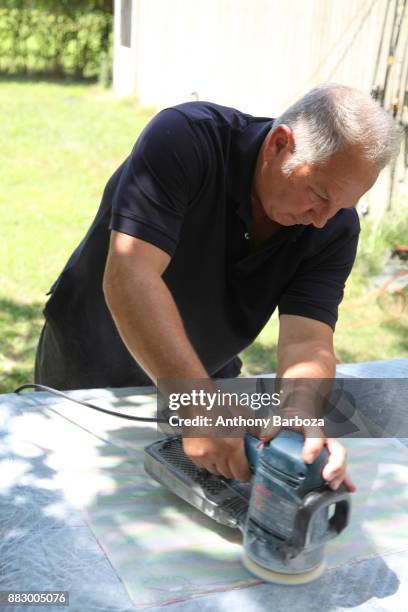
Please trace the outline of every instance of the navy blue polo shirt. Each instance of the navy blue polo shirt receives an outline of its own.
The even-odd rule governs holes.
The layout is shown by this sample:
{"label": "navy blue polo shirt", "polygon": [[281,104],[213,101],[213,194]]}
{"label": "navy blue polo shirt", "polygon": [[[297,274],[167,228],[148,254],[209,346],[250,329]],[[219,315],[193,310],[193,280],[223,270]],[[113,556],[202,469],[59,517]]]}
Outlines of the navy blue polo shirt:
{"label": "navy blue polo shirt", "polygon": [[253,342],[277,306],[281,314],[299,315],[321,321],[334,328],[345,283],[355,259],[359,230],[358,216],[354,209],[342,209],[321,229],[299,225],[283,227],[257,250],[251,249],[251,217],[250,194],[255,165],[260,148],[274,121],[270,118],[257,118],[233,109],[206,102],[192,102],[164,110],[155,116],[141,134],[130,155],[108,181],[98,213],[86,236],[72,255],[61,275],[52,288],[52,294],[45,308],[45,314],[75,365],[84,377],[83,386],[124,386],[149,382],[121,341],[103,297],[102,278],[112,229],[145,240],[168,253],[172,257],[163,277],[179,309],[188,337],[210,375],[214,375],[233,361],[236,355]]}

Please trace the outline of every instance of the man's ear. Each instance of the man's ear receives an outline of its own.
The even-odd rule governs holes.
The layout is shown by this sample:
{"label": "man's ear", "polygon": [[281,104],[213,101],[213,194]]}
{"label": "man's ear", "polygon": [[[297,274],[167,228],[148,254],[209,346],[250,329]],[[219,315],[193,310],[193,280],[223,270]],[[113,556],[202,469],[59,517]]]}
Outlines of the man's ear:
{"label": "man's ear", "polygon": [[293,153],[294,149],[294,137],[292,129],[288,126],[284,124],[281,124],[271,131],[267,137],[263,153],[265,163],[266,162],[271,161],[279,155],[283,151]]}

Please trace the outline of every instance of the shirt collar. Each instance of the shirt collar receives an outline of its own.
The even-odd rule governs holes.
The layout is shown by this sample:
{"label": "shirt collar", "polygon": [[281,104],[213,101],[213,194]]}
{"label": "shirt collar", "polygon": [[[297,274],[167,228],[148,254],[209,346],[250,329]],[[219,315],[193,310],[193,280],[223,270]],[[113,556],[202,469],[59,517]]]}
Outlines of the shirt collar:
{"label": "shirt collar", "polygon": [[245,223],[249,226],[251,220],[250,205],[250,197],[254,172],[259,151],[264,140],[274,121],[269,118],[257,118],[252,121],[243,129],[238,130],[233,132],[228,165],[227,193],[237,204],[236,212]]}
{"label": "shirt collar", "polygon": [[[259,151],[267,134],[273,125],[273,118],[256,118],[243,129],[237,131],[233,134],[228,165],[227,192],[229,197],[233,199],[237,204],[236,211],[237,215],[243,220],[249,230],[251,226],[251,191],[254,172]],[[295,225],[290,228],[291,238],[295,240],[304,231],[306,226],[302,225]]]}

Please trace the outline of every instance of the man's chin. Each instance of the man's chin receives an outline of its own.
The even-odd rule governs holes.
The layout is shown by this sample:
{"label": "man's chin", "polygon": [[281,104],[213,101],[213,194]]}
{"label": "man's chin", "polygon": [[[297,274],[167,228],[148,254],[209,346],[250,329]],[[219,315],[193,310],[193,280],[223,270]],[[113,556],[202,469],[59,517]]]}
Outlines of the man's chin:
{"label": "man's chin", "polygon": [[301,225],[308,226],[312,225],[312,222],[309,220],[300,218],[296,220],[296,224]]}
{"label": "man's chin", "polygon": [[306,220],[291,214],[275,214],[271,219],[280,226],[289,227],[297,225],[311,225],[310,221],[305,222]]}
{"label": "man's chin", "polygon": [[278,219],[276,219],[277,223],[278,223],[283,226],[288,227],[301,224],[301,221],[294,216],[290,215],[281,215],[283,216]]}

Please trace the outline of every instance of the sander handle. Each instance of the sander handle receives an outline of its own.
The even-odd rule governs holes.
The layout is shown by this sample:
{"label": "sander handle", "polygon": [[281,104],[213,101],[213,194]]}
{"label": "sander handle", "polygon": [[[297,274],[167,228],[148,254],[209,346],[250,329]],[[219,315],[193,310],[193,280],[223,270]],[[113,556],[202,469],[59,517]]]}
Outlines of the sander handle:
{"label": "sander handle", "polygon": [[323,448],[318,458],[310,465],[306,465],[301,457],[302,449],[304,442],[304,435],[291,429],[283,429],[269,441],[263,441],[249,434],[244,435],[245,452],[249,467],[252,473],[256,473],[260,459],[263,454],[264,448],[266,452],[271,451],[270,457],[279,456],[283,461],[290,457],[291,467],[296,471],[307,472],[309,479],[313,478],[316,487],[324,484],[321,474],[323,467],[327,460],[328,455],[327,450]]}
{"label": "sander handle", "polygon": [[307,546],[310,538],[310,526],[312,518],[315,514],[324,508],[334,504],[335,508],[334,513],[329,520],[327,525],[327,529],[323,536],[322,543],[330,540],[342,532],[344,528],[348,525],[351,507],[350,495],[345,485],[341,485],[337,490],[332,490],[325,486],[323,490],[317,491],[313,491],[306,495],[301,506],[296,514],[294,524],[294,534],[287,543],[286,549],[288,554],[288,558],[292,558]]}

